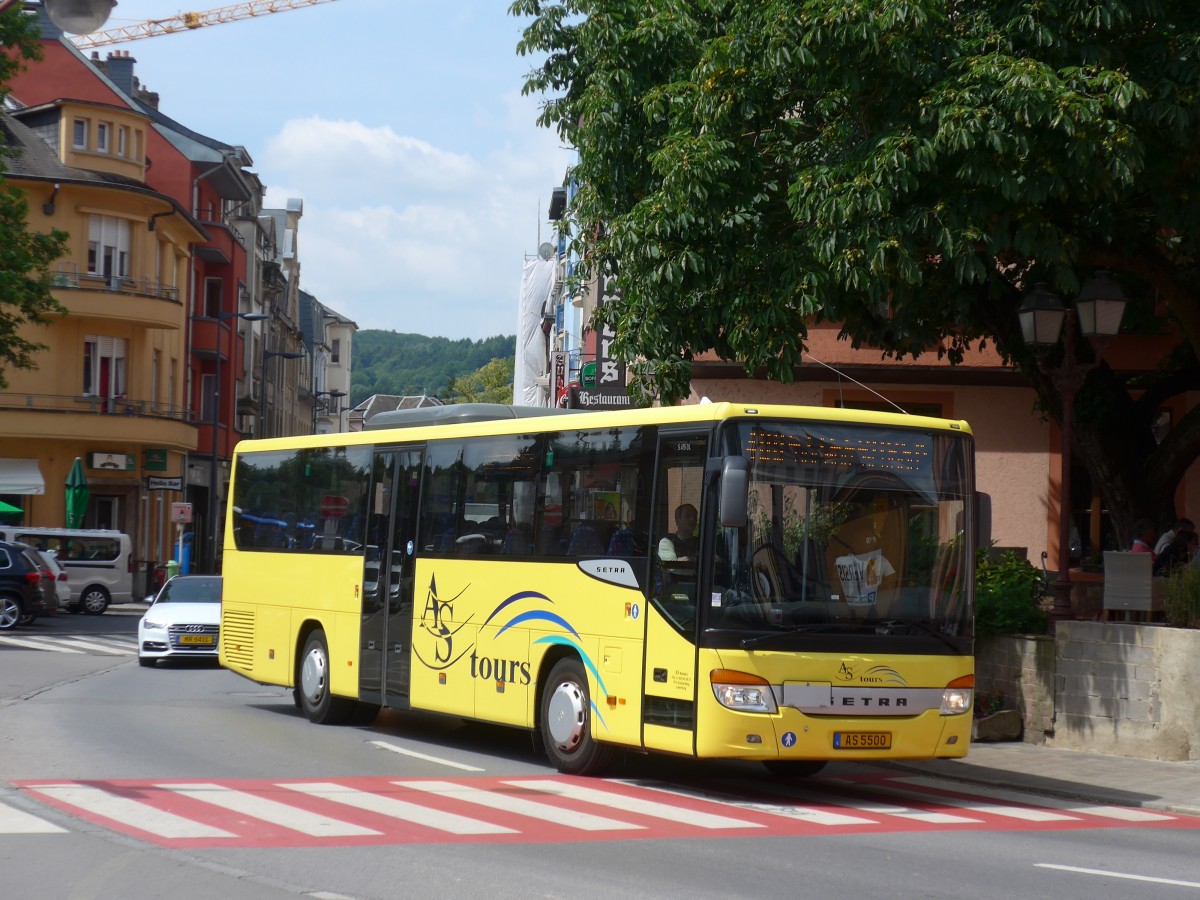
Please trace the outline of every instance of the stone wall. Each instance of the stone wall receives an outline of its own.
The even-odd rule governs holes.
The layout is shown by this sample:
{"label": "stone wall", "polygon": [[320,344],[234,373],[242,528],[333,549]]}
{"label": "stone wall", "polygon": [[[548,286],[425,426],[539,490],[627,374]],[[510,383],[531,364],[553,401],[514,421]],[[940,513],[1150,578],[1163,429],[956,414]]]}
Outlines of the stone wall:
{"label": "stone wall", "polygon": [[977,688],[982,691],[1002,690],[1010,706],[1022,714],[1024,742],[1041,744],[1055,732],[1055,643],[1053,637],[1040,636],[997,636],[978,639],[976,643],[976,664]]}
{"label": "stone wall", "polygon": [[1055,636],[1009,636],[980,638],[976,644],[977,688],[982,691],[1003,690],[1023,716],[1025,742],[1139,758],[1176,761],[1200,758],[1200,631],[1138,624],[1067,621],[1056,624]]}

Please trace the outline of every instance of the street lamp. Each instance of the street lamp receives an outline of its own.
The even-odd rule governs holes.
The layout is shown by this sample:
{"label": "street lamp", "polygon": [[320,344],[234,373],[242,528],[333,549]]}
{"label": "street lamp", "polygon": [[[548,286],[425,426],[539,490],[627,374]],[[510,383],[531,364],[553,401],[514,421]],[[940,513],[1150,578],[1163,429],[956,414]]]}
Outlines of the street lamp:
{"label": "street lamp", "polygon": [[[1108,339],[1118,333],[1127,300],[1118,284],[1112,281],[1108,272],[1101,270],[1081,291],[1074,308],[1066,308],[1046,284],[1039,283],[1025,299],[1018,313],[1025,343],[1043,350],[1058,345],[1061,332],[1063,340],[1063,361],[1056,369],[1049,367],[1040,355],[1038,363],[1050,378],[1060,396],[1062,404],[1058,566],[1051,617],[1056,620],[1069,619],[1072,615],[1070,569],[1070,525],[1071,459],[1073,406],[1076,394],[1088,375],[1097,365]],[[1080,363],[1075,360],[1075,337],[1077,313],[1079,328],[1095,349],[1097,363]]]}
{"label": "street lamp", "polygon": [[[86,34],[97,30],[105,24],[116,4],[115,0],[42,0],[41,4],[53,24],[62,31],[73,34]],[[0,0],[0,14],[4,11],[22,0]]]}
{"label": "street lamp", "polygon": [[246,321],[262,321],[269,317],[264,313],[220,312],[216,315],[215,354],[215,385],[211,443],[209,485],[207,514],[210,533],[210,571],[215,574],[217,570],[217,548],[220,542],[221,534],[218,519],[219,457],[221,424],[221,410],[223,393],[222,384],[222,334],[225,322],[235,319],[242,319]]}
{"label": "street lamp", "polygon": [[[314,393],[313,397],[326,397],[330,400],[334,401],[334,409],[338,418],[338,424],[337,431],[340,432],[340,421],[341,407],[335,402],[348,395],[344,392],[338,391],[318,391]],[[325,412],[331,411],[327,402],[323,406],[319,407],[314,405],[313,410],[313,424],[312,426],[314,433],[316,428],[317,411],[320,407]]]}
{"label": "street lamp", "polygon": [[267,406],[266,381],[267,361],[273,358],[290,359],[300,359],[304,354],[296,352],[280,351],[273,351],[264,349],[261,362],[260,382],[263,386],[263,399],[260,412],[260,437],[268,437],[266,432]]}

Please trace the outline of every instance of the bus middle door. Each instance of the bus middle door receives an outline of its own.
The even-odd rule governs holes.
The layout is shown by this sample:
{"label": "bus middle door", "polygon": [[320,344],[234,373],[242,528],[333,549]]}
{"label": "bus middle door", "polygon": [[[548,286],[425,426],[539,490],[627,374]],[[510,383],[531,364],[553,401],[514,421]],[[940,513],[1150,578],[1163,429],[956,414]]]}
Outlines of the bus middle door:
{"label": "bus middle door", "polygon": [[389,448],[375,452],[371,507],[363,581],[363,649],[361,678],[365,700],[370,687],[375,687],[384,705],[403,708],[408,706],[411,663],[413,608],[413,581],[415,562],[417,516],[423,455],[420,448]]}

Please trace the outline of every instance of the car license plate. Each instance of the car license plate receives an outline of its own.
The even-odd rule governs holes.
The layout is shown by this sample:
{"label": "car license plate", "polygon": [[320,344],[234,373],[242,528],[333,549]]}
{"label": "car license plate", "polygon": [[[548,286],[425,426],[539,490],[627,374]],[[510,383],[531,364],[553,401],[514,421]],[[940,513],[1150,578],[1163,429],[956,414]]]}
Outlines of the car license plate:
{"label": "car license plate", "polygon": [[892,735],[888,732],[836,732],[833,737],[833,749],[891,749],[892,743]]}
{"label": "car license plate", "polygon": [[212,635],[204,634],[186,634],[180,636],[179,640],[180,644],[197,645],[212,645],[214,640]]}

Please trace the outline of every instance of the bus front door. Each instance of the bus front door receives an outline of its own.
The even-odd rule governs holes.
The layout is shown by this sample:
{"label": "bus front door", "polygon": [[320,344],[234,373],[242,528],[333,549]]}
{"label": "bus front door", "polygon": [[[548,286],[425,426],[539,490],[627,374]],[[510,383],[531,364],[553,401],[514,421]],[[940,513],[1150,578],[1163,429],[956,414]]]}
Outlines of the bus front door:
{"label": "bus front door", "polygon": [[408,707],[417,513],[422,465],[422,451],[417,448],[389,448],[376,452],[373,468],[372,499],[362,586],[363,607],[360,682],[363,699],[380,701],[387,706]]}
{"label": "bus front door", "polygon": [[697,692],[697,653],[695,637],[700,560],[705,468],[709,434],[664,429],[660,431],[651,542],[652,573],[650,607],[645,618],[646,632],[643,701],[643,742],[648,749],[691,755],[695,752]]}

